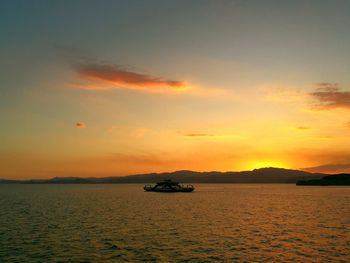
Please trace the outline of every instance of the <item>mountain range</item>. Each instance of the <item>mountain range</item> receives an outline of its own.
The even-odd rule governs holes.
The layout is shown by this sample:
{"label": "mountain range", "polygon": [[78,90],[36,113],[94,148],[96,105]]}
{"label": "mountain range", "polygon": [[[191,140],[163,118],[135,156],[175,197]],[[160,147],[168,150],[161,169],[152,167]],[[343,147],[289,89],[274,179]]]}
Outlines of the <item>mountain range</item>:
{"label": "mountain range", "polygon": [[328,175],[326,174],[305,172],[306,171],[269,167],[265,168],[255,169],[250,171],[232,172],[220,172],[216,171],[206,172],[198,172],[186,170],[182,170],[173,172],[140,174],[124,176],[104,177],[101,178],[93,177],[84,178],[80,177],[56,177],[49,179],[12,180],[6,179],[0,179],[0,184],[52,184],[80,184],[117,183],[152,183],[167,179],[171,179],[183,183],[295,183],[301,180],[312,180],[319,179]]}

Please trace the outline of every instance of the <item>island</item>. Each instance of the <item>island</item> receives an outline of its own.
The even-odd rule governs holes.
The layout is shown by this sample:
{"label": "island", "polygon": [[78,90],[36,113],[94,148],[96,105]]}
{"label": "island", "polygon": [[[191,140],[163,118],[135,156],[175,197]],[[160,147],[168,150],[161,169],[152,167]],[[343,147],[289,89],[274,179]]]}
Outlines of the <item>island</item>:
{"label": "island", "polygon": [[313,186],[350,186],[350,174],[348,174],[342,173],[344,174],[339,174],[329,175],[321,178],[321,179],[301,180],[297,181],[296,185]]}

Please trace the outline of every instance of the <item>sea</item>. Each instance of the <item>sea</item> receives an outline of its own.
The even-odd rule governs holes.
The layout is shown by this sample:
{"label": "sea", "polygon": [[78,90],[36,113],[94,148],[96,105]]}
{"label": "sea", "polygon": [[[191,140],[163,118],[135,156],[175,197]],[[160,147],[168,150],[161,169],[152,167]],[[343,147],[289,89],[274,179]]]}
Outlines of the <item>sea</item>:
{"label": "sea", "polygon": [[333,187],[299,186],[284,184],[195,184],[195,191],[191,193],[166,193],[144,192],[142,184],[72,184],[70,185],[0,185],[0,262],[169,262],[350,262],[350,187]]}

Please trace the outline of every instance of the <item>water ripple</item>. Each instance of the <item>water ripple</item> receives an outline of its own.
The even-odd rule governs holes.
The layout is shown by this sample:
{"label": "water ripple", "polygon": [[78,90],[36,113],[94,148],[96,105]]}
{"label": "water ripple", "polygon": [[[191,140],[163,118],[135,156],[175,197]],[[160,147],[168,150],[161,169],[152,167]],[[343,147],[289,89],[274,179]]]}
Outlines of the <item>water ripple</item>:
{"label": "water ripple", "polygon": [[161,194],[143,192],[141,185],[0,185],[0,262],[133,262],[137,261],[158,262],[260,262],[264,261],[285,262],[350,262],[350,188],[340,187],[298,187],[291,185],[198,185],[194,193]]}

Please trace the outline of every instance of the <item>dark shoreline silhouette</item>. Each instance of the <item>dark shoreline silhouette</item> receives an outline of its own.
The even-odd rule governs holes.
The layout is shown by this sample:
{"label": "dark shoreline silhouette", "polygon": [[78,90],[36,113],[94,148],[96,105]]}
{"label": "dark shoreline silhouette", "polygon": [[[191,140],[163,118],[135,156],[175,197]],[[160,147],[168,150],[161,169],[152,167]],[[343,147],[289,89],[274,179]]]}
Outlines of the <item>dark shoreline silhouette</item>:
{"label": "dark shoreline silhouette", "polygon": [[0,179],[0,184],[102,184],[145,183],[151,183],[160,181],[166,179],[170,179],[184,183],[291,183],[295,184],[299,181],[314,180],[327,176],[327,174],[304,172],[306,171],[267,167],[250,171],[232,172],[220,172],[216,171],[206,172],[198,172],[186,170],[162,173],[155,173],[141,174],[125,176],[105,177],[100,178],[94,177],[85,178],[81,177],[56,177],[49,179],[12,180],[6,179]]}
{"label": "dark shoreline silhouette", "polygon": [[349,185],[350,187],[350,174],[336,174],[334,175],[328,175],[324,177],[319,179],[303,180],[299,180],[296,184],[296,185],[313,186],[338,186],[345,185],[343,186]]}

